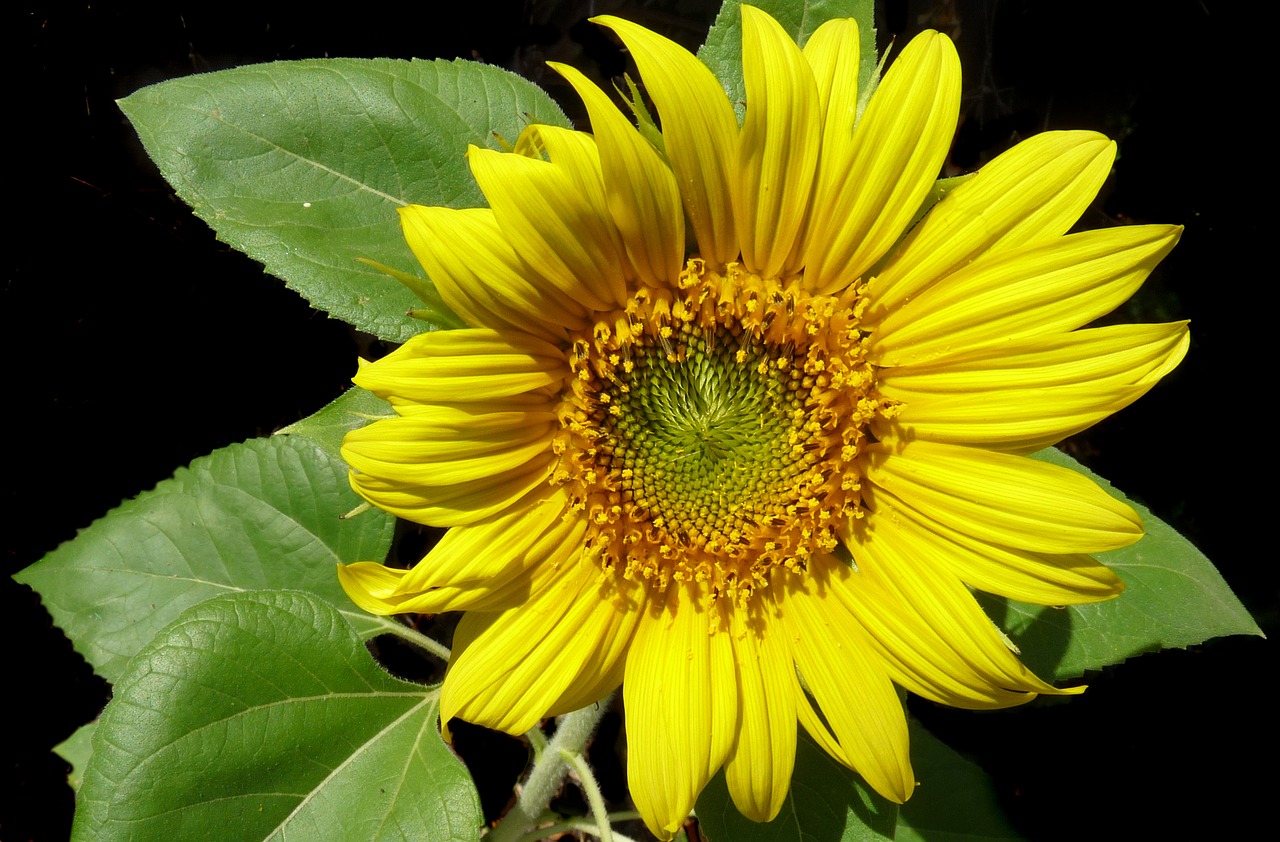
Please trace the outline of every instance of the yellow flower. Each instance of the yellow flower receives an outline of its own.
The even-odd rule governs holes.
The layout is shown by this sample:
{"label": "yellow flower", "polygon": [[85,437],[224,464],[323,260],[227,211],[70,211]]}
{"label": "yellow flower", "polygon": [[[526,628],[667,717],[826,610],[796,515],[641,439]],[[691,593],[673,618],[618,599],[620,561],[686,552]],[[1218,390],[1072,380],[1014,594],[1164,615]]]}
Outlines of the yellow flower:
{"label": "yellow flower", "polygon": [[471,147],[468,162],[490,208],[409,207],[401,212],[407,240],[445,300],[471,327],[419,335],[379,362],[362,365],[355,382],[392,402],[397,415],[349,434],[343,448],[356,490],[376,505],[412,521],[451,529],[412,571],[363,562],[340,569],[349,596],[372,613],[464,611],[441,696],[443,723],[457,717],[515,734],[624,687],[631,795],[650,829],[669,839],[710,777],[723,766],[735,805],[756,821],[775,817],[790,786],[799,722],[820,746],[892,801],[905,802],[915,786],[897,687],[966,709],[1006,707],[1058,690],[1029,673],[976,603],[968,588],[1055,606],[1107,599],[1123,589],[1118,577],[1086,554],[1129,545],[1143,534],[1138,516],[1079,474],[1025,457],[1133,402],[1179,362],[1187,346],[1186,324],[1081,328],[1128,298],[1179,237],[1180,228],[1155,224],[1066,234],[1108,175],[1115,144],[1092,132],[1047,132],[1019,144],[948,195],[912,227],[945,158],[958,116],[961,69],[948,38],[928,31],[907,44],[859,115],[857,23],[829,21],[800,49],[768,14],[742,7],[746,112],[742,126],[713,73],[682,48],[624,19],[598,17],[631,51],[661,120],[661,138],[652,143],[576,69],[556,66],[585,101],[595,135],[530,125],[509,154]]}

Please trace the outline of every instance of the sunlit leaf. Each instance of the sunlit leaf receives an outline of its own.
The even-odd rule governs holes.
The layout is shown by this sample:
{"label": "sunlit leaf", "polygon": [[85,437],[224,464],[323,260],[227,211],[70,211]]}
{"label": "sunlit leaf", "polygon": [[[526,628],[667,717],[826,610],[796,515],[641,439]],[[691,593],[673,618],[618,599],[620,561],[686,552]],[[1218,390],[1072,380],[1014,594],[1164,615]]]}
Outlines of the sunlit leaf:
{"label": "sunlit leaf", "polygon": [[394,621],[368,615],[349,602],[337,581],[336,564],[386,558],[394,520],[376,509],[349,520],[338,519],[361,502],[348,485],[346,466],[313,442],[301,438],[277,437],[233,445],[201,458],[145,494],[127,502],[15,577],[38,591],[54,619],[100,675],[114,682],[126,662],[184,609],[222,593],[255,589],[290,588],[312,591],[339,607],[366,638],[386,631]]}
{"label": "sunlit leaf", "polygon": [[[472,62],[335,59],[269,63],[172,80],[140,90],[119,102],[163,175],[222,240],[260,262],[319,309],[390,341],[402,341],[430,326],[405,315],[410,308],[423,309],[423,303],[402,284],[357,259],[366,258],[419,277],[422,272],[401,236],[396,208],[411,203],[473,208],[485,204],[464,159],[468,144],[500,148],[496,134],[513,141],[527,122],[568,125],[560,109],[535,85],[505,70]],[[437,302],[432,322],[441,328],[461,324]]]}
{"label": "sunlit leaf", "polygon": [[94,735],[92,753],[80,793],[73,839],[143,842],[210,838],[372,840],[475,840],[482,824],[478,796],[464,768],[441,739],[438,729],[438,690],[395,680],[373,662],[353,629],[330,604],[308,593],[272,591],[233,594],[206,601],[182,613],[128,664]]}

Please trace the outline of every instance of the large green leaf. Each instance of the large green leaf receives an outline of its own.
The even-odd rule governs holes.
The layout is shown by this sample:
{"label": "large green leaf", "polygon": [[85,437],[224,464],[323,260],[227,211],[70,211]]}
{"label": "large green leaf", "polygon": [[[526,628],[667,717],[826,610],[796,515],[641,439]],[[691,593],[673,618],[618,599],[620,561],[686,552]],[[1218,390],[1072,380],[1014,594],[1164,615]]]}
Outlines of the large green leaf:
{"label": "large green leaf", "polygon": [[302,591],[273,591],[225,595],[186,610],[128,664],[94,735],[92,753],[79,796],[73,839],[142,842],[200,839],[431,840],[475,840],[482,825],[478,796],[464,768],[443,742],[437,729],[438,691],[394,679],[372,661],[353,629],[330,604]]}
{"label": "large green leaf", "polygon": [[[415,276],[423,274],[401,237],[396,208],[411,203],[465,207],[483,206],[484,200],[469,173],[464,157],[468,144],[500,146],[499,136],[513,142],[527,122],[568,125],[560,109],[535,85],[506,71],[471,62],[336,59],[270,63],[172,80],[139,91],[119,102],[163,175],[223,241],[256,259],[319,309],[390,341],[403,341],[429,326],[405,314],[423,305],[405,286],[357,259],[366,258]],[[429,293],[425,301],[437,328],[461,324]]]}
{"label": "large green leaf", "polygon": [[893,838],[899,808],[869,789],[858,775],[837,762],[803,734],[797,744],[796,762],[790,793],[779,814],[771,823],[756,823],[742,816],[733,804],[723,773],[717,774],[703,791],[697,802],[697,814],[700,828],[709,842],[773,842],[780,839],[816,842],[871,842]]}
{"label": "large green leaf", "polygon": [[1024,662],[1039,674],[1059,678],[1078,677],[1086,671],[1118,663],[1131,656],[1167,648],[1183,648],[1220,636],[1237,634],[1260,635],[1261,630],[1207,557],[1175,530],[1070,457],[1053,448],[1036,453],[1037,458],[1081,472],[1091,478],[1113,496],[1133,506],[1143,519],[1147,535],[1132,546],[1096,556],[1125,579],[1126,592],[1108,602],[1064,608],[1042,607],[981,595],[984,606],[1020,648]]}
{"label": "large green leaf", "polygon": [[914,720],[909,720],[912,762],[916,778],[921,783],[910,800],[901,807],[895,838],[898,842],[1012,842],[1023,838],[1009,823],[999,802],[993,782],[982,769],[940,741]]}
{"label": "large green leaf", "polygon": [[366,638],[388,630],[395,621],[371,616],[351,605],[336,580],[336,563],[385,559],[394,525],[393,518],[376,509],[346,521],[338,518],[361,502],[348,486],[346,466],[312,441],[277,436],[233,445],[197,460],[152,490],[122,505],[16,577],[39,592],[53,617],[99,674],[114,682],[129,659],[187,607],[229,591],[280,588],[304,589],[317,594],[338,606]]}
{"label": "large green leaf", "polygon": [[[866,93],[874,83],[877,63],[874,22],[874,0],[754,0],[753,5],[769,13],[802,46],[821,24],[834,18],[856,18],[859,25],[860,45],[859,91]],[[737,0],[726,0],[719,13],[698,56],[719,78],[741,118],[744,111],[745,95],[741,61],[741,3]]]}

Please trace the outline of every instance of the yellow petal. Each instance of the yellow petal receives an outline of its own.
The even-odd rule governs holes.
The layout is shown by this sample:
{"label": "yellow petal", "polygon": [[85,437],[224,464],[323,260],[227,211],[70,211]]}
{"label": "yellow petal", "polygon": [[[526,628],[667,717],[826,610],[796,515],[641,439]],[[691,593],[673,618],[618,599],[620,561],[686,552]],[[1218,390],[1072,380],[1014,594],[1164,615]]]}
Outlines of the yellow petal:
{"label": "yellow petal", "polygon": [[916,296],[923,288],[981,256],[1008,249],[1051,243],[1069,230],[1090,203],[1108,175],[1115,155],[1115,143],[1098,133],[1083,131],[1044,132],[1021,142],[983,167],[981,171],[948,194],[906,238],[868,286],[869,305],[864,321],[875,323]]}
{"label": "yellow petal", "polygon": [[549,450],[552,438],[559,425],[554,415],[544,412],[525,412],[471,413],[451,407],[434,407],[435,412],[420,412],[412,416],[385,419],[347,433],[342,448],[342,456],[351,467],[363,474],[391,478],[403,483],[427,486],[449,485],[521,467]]}
{"label": "yellow petal", "polygon": [[409,245],[448,305],[472,326],[500,329],[520,328],[549,339],[563,339],[565,329],[579,329],[586,325],[586,309],[535,273],[528,272],[502,234],[491,209],[462,209],[412,205],[399,209],[402,227]]}
{"label": "yellow petal", "polygon": [[1002,708],[1027,703],[1039,694],[1072,695],[1083,688],[1058,689],[1036,677],[1014,655],[998,630],[958,578],[932,564],[932,557],[916,558],[914,547],[904,544],[891,517],[882,517],[866,529],[855,528],[850,548],[855,555],[856,572],[832,571],[829,583],[832,596],[881,648],[893,679],[909,690],[939,703],[976,710]]}
{"label": "yellow petal", "polygon": [[677,44],[634,23],[610,16],[601,16],[591,20],[614,31],[622,39],[636,61],[642,80],[660,115],[666,155],[672,169],[701,254],[717,270],[738,258],[739,248],[732,206],[732,180],[737,171],[736,154],[738,127],[736,117],[720,83],[704,64]]}
{"label": "yellow petal", "polygon": [[821,118],[817,88],[812,73],[799,48],[772,17],[753,6],[741,6],[743,33],[742,58],[747,107],[739,143],[737,200],[736,209],[744,266],[765,277],[776,277],[799,269],[798,239],[806,221],[821,140]]}
{"label": "yellow petal", "polygon": [[564,518],[569,501],[562,490],[542,500],[534,500],[473,525],[452,528],[422,560],[410,570],[395,570],[379,564],[361,563],[339,567],[340,580],[354,602],[374,614],[423,613],[470,610],[497,611],[523,604],[531,589],[539,586],[540,575],[563,563],[582,543],[586,523],[580,518]]}
{"label": "yellow petal", "polygon": [[764,617],[748,619],[744,610],[729,609],[732,613],[729,635],[736,664],[741,716],[734,746],[725,763],[725,773],[729,791],[739,811],[753,821],[768,822],[777,815],[789,791],[796,751],[797,721],[794,663],[785,638],[772,618]]}
{"label": "yellow petal", "polygon": [[588,111],[599,149],[607,206],[641,282],[654,286],[669,286],[679,274],[684,258],[684,220],[679,192],[671,171],[655,150],[617,109],[605,94],[577,70],[567,65],[551,62],[550,66],[566,78],[580,95]]}
{"label": "yellow petal", "polygon": [[917,548],[916,556],[946,570],[974,588],[1009,598],[1041,605],[1069,605],[1095,602],[1115,597],[1123,591],[1125,585],[1114,572],[1088,555],[1076,553],[1064,554],[1032,552],[989,543],[955,530],[916,510],[882,489],[876,489],[870,497],[877,513],[892,520],[892,531],[902,545]]}
{"label": "yellow petal", "polygon": [[1106,313],[1128,298],[1176,243],[1182,229],[1176,226],[1146,225],[1083,232],[1063,237],[1048,245],[1002,251],[976,261],[950,275],[887,316],[873,334],[872,358],[878,365],[891,366],[930,362],[1002,342],[1071,331]]}
{"label": "yellow petal", "polygon": [[1121,325],[1013,342],[935,366],[906,366],[882,370],[880,393],[903,404],[892,422],[872,425],[878,438],[896,437],[973,445],[1014,453],[1031,453],[1086,428],[1137,400],[1180,362],[1190,344],[1185,322],[1165,325]]}
{"label": "yellow petal", "polygon": [[855,629],[846,610],[823,597],[811,576],[788,576],[788,585],[777,594],[781,631],[786,634],[800,672],[848,760],[874,790],[893,802],[904,803],[914,790],[914,777],[911,769],[905,715],[882,660]]}
{"label": "yellow petal", "polygon": [[489,618],[468,621],[476,612],[466,614],[463,621],[484,626],[464,633],[464,645],[454,653],[441,694],[441,720],[446,723],[454,717],[512,734],[522,734],[555,709],[559,701],[576,682],[597,683],[600,676],[614,674],[614,663],[625,654],[639,614],[634,604],[617,600],[611,583],[602,582],[597,565],[574,559],[563,563],[543,588],[531,594],[525,604]]}
{"label": "yellow petal", "polygon": [[928,30],[915,37],[895,61],[875,91],[855,131],[850,150],[832,163],[836,170],[844,169],[844,181],[833,177],[823,183],[823,192],[815,198],[805,257],[805,286],[827,294],[845,288],[873,266],[904,232],[940,172],[955,131],[960,99],[960,63],[950,39]]}
{"label": "yellow petal", "polygon": [[1141,520],[1132,509],[1107,494],[1089,479],[1071,470],[1019,456],[924,441],[902,443],[886,442],[870,446],[859,459],[865,477],[874,485],[885,489],[915,510],[926,511],[939,522],[985,542],[1034,551],[1052,553],[1087,553],[1119,548],[1136,542],[1142,535]]}
{"label": "yellow petal", "polygon": [[584,139],[574,137],[574,133],[543,126],[529,128],[558,146],[556,160],[548,161],[512,153],[503,153],[471,146],[468,153],[471,171],[492,208],[502,232],[526,267],[570,298],[593,310],[607,310],[625,301],[625,276],[615,230],[605,212],[598,157],[593,161]]}
{"label": "yellow petal", "polygon": [[1019,680],[1006,687],[1005,669],[991,670],[965,652],[967,642],[944,638],[883,574],[878,556],[862,551],[861,536],[844,536],[856,556],[857,570],[827,555],[816,560],[809,569],[818,590],[828,601],[828,619],[839,638],[865,647],[879,658],[883,669],[892,681],[917,694],[935,701],[968,709],[995,709],[1021,704],[1031,699],[1037,689],[1053,689],[1028,674],[1029,681]]}
{"label": "yellow petal", "polygon": [[458,526],[476,522],[507,509],[531,491],[547,483],[558,459],[548,451],[520,466],[448,485],[419,485],[394,478],[353,472],[350,478],[353,489],[372,504],[401,518],[431,526]]}
{"label": "yellow petal", "polygon": [[667,590],[666,604],[645,611],[635,632],[623,683],[628,745],[628,777],[631,794],[645,824],[660,839],[670,839],[686,819],[703,787],[724,761],[737,728],[735,705],[712,702],[720,696],[736,697],[737,691],[732,656],[715,655],[712,650],[729,646],[723,632],[710,634],[710,614],[703,604],[704,597],[694,585],[672,584]]}
{"label": "yellow petal", "polygon": [[554,346],[527,334],[480,329],[460,329],[419,334],[389,355],[374,363],[361,362],[353,382],[381,397],[425,404],[441,402],[478,402],[515,395],[560,383],[568,371],[563,352]]}

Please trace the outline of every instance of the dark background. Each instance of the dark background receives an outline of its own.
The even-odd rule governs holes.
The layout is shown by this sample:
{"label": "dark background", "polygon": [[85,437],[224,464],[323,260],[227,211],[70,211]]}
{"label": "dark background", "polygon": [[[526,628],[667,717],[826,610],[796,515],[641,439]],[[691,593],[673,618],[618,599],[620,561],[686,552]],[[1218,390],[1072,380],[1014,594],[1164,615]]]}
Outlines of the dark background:
{"label": "dark background", "polygon": [[[310,307],[249,259],[223,245],[176,199],[146,157],[113,100],[164,79],[262,61],[330,56],[467,57],[505,66],[545,84],[566,107],[577,105],[541,68],[549,57],[609,76],[623,69],[622,58],[584,18],[616,11],[696,48],[719,4],[713,1],[591,2],[492,2],[342,7],[341,15],[301,8],[176,3],[161,12],[123,3],[50,3],[6,14],[12,57],[10,100],[9,253],[1,329],[9,381],[4,547],[5,573],[17,572],[119,503],[215,448],[274,430],[317,409],[346,388],[362,338]],[[1069,450],[1181,530],[1208,554],[1269,633],[1277,631],[1277,554],[1267,536],[1273,491],[1270,344],[1276,274],[1260,210],[1273,188],[1273,151],[1262,142],[1274,79],[1259,20],[1224,2],[962,0],[953,3],[889,2],[880,6],[880,39],[932,26],[955,37],[967,72],[963,121],[951,164],[971,169],[1025,135],[1052,128],[1094,128],[1120,141],[1116,172],[1083,226],[1149,221],[1186,225],[1182,242],[1123,313],[1124,320],[1192,319],[1193,343],[1185,364],[1138,404],[1068,443]],[[1080,699],[990,714],[959,713],[912,700],[912,712],[994,774],[1015,823],[1032,838],[1249,838],[1273,796],[1275,735],[1271,644],[1257,638],[1233,638],[1143,657],[1090,678],[1091,690]],[[72,803],[63,762],[48,750],[99,711],[107,692],[50,622],[34,594],[3,576],[4,687],[11,713],[0,757],[0,838],[58,840],[68,834]]]}

